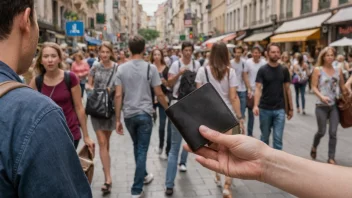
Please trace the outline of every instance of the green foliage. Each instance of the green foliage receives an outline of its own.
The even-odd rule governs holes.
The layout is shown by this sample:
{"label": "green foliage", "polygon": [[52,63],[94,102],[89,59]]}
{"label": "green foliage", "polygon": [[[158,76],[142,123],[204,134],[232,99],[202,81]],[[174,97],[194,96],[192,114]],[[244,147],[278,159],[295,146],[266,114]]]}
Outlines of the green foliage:
{"label": "green foliage", "polygon": [[91,7],[95,4],[99,4],[100,0],[87,0],[87,5]]}
{"label": "green foliage", "polygon": [[141,29],[137,32],[142,36],[143,36],[146,41],[150,41],[154,40],[159,37],[159,32],[155,30],[151,29]]}
{"label": "green foliage", "polygon": [[73,20],[74,21],[79,19],[79,17],[77,13],[72,11],[66,11],[64,14],[65,18],[68,20]]}

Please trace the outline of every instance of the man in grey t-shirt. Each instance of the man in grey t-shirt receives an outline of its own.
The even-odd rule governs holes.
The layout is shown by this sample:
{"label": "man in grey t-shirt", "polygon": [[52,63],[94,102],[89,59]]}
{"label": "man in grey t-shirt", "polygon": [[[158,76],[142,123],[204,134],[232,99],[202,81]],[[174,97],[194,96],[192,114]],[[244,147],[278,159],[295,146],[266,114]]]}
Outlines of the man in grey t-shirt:
{"label": "man in grey t-shirt", "polygon": [[[143,54],[145,50],[145,40],[139,36],[135,36],[130,39],[128,43],[132,56],[130,61],[119,66],[115,82],[116,87],[115,102],[116,124],[116,130],[118,134],[123,134],[123,128],[120,120],[121,108],[122,106],[125,119],[124,120],[134,144],[134,153],[136,165],[136,169],[134,179],[134,183],[131,190],[132,198],[140,198],[143,194],[143,184],[149,184],[153,179],[153,175],[147,173],[146,168],[147,153],[148,151],[153,124],[152,120],[153,106],[153,101],[151,91],[152,87],[156,96],[163,107],[167,110],[168,106],[160,86],[161,82],[156,66],[149,64],[143,60]],[[122,99],[123,101],[123,108],[122,105]]]}

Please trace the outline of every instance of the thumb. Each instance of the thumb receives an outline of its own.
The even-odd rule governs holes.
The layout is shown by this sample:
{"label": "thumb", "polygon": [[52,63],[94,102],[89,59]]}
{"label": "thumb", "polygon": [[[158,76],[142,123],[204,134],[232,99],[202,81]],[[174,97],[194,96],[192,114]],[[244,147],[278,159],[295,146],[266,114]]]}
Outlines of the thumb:
{"label": "thumb", "polygon": [[202,136],[212,142],[215,143],[226,146],[226,147],[230,147],[231,145],[231,138],[228,137],[228,135],[223,134],[217,131],[211,129],[203,125],[201,126],[200,126],[199,130]]}

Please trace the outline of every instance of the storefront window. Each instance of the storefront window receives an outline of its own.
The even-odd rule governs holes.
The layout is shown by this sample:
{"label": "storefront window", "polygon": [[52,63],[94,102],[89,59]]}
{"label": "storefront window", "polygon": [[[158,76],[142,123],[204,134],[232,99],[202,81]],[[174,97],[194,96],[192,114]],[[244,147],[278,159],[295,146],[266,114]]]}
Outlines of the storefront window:
{"label": "storefront window", "polygon": [[319,0],[319,10],[324,9],[330,8],[330,0]]}
{"label": "storefront window", "polygon": [[344,4],[348,2],[350,0],[339,0],[339,4]]}
{"label": "storefront window", "polygon": [[301,0],[301,8],[302,6],[301,10],[301,14],[304,14],[312,12],[312,0]]}
{"label": "storefront window", "polygon": [[292,18],[293,14],[293,0],[287,0],[287,4],[286,7],[287,5],[286,10],[286,18]]}

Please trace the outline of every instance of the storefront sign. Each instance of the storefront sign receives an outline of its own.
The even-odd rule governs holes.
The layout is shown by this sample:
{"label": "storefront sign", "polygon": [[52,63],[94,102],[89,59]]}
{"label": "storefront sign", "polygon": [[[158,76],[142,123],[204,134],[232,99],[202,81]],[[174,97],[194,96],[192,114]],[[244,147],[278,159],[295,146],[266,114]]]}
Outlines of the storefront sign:
{"label": "storefront sign", "polygon": [[344,37],[351,38],[352,38],[352,25],[340,25],[342,26],[337,26],[337,39],[340,39]]}
{"label": "storefront sign", "polygon": [[187,28],[192,27],[192,14],[190,13],[186,13],[184,16],[184,27]]}

